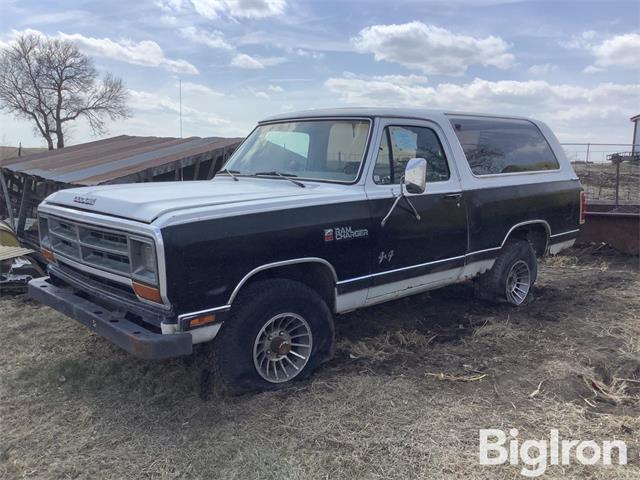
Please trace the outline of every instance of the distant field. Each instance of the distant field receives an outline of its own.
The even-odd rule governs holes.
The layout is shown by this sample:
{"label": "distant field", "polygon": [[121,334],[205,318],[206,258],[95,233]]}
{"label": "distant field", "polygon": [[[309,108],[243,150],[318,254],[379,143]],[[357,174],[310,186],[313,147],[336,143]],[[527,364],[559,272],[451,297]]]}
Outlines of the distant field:
{"label": "distant field", "polygon": [[[0,160],[8,159],[13,158],[18,156],[18,148],[16,147],[4,146],[0,146]],[[22,148],[22,156],[24,156],[45,151],[46,151],[46,148]]]}

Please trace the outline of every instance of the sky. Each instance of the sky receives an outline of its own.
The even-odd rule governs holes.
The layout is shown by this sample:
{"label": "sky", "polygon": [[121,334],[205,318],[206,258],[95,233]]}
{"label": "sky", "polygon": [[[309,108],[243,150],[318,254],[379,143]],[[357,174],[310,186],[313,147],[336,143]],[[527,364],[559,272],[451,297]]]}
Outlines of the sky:
{"label": "sky", "polygon": [[[524,115],[546,121],[562,142],[631,143],[633,126],[629,118],[640,113],[640,1],[588,1],[448,0],[437,1],[293,0],[178,0],[90,1],[0,0],[0,49],[21,33],[30,32],[71,41],[92,57],[101,76],[108,72],[122,78],[129,91],[130,119],[108,123],[108,136],[121,134],[180,137],[179,85],[182,81],[183,136],[246,136],[258,120],[274,114],[304,109],[351,106],[395,106]],[[0,140],[3,145],[44,146],[29,123],[0,111]],[[96,140],[86,124],[78,122],[71,129],[67,145]]]}

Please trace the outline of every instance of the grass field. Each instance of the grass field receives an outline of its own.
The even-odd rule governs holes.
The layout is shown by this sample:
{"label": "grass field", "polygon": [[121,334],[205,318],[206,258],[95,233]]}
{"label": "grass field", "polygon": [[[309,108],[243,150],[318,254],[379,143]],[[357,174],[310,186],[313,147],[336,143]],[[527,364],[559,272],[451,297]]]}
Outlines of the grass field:
{"label": "grass field", "polygon": [[153,362],[138,360],[118,350],[73,321],[21,297],[4,297],[0,302],[1,321],[0,474],[1,478],[112,479],[138,478],[161,479],[213,478],[268,479],[356,479],[463,478],[467,480],[521,478],[518,466],[478,466],[478,429],[518,427],[522,439],[548,438],[550,429],[559,429],[561,437],[588,440],[624,439],[630,449],[628,466],[550,466],[544,478],[640,479],[640,281],[638,259],[603,251],[573,252],[544,261],[533,300],[520,308],[487,305],[473,298],[471,285],[463,284],[346,315],[337,320],[338,346],[335,359],[321,368],[310,380],[283,391],[201,402],[197,394],[199,356],[190,364],[180,360]]}

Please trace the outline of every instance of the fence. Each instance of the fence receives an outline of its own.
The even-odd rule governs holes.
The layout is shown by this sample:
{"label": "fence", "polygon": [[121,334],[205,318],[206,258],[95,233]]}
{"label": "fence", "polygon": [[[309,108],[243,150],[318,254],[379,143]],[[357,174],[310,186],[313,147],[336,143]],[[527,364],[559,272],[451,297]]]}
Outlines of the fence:
{"label": "fence", "polygon": [[576,172],[580,179],[589,200],[620,205],[640,204],[640,145],[624,144],[566,143],[562,145]]}

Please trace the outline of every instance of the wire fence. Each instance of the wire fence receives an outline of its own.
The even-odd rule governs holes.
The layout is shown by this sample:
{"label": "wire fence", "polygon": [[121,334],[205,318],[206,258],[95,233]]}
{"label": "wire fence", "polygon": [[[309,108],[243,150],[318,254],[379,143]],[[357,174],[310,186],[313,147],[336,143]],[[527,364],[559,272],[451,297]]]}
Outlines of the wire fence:
{"label": "wire fence", "polygon": [[622,144],[567,143],[562,145],[576,173],[580,179],[589,200],[620,205],[640,205],[640,145]]}

